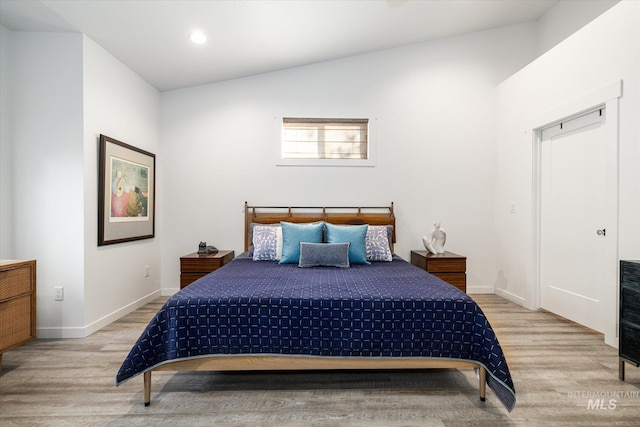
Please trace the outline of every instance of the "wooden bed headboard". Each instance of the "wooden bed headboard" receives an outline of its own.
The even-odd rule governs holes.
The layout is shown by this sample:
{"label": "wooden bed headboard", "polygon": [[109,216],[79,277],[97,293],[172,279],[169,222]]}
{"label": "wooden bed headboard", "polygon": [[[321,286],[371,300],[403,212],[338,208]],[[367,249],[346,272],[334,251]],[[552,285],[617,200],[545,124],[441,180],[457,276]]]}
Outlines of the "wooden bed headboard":
{"label": "wooden bed headboard", "polygon": [[303,223],[319,221],[324,221],[334,224],[342,224],[357,225],[361,224],[380,225],[393,225],[392,242],[396,243],[396,233],[394,209],[393,201],[390,206],[382,207],[292,207],[270,206],[250,206],[245,202],[244,250],[248,252],[251,242],[250,223],[271,224],[283,221],[297,223]]}

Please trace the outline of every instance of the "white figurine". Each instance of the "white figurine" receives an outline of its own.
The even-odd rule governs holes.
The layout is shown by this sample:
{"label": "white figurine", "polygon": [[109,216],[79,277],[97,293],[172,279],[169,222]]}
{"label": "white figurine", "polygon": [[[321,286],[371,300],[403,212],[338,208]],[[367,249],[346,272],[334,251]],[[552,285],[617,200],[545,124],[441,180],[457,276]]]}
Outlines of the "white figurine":
{"label": "white figurine", "polygon": [[436,222],[434,225],[435,228],[431,232],[429,237],[423,235],[423,243],[425,247],[430,253],[435,254],[444,254],[445,252],[444,246],[446,242],[446,231],[440,227],[440,222]]}

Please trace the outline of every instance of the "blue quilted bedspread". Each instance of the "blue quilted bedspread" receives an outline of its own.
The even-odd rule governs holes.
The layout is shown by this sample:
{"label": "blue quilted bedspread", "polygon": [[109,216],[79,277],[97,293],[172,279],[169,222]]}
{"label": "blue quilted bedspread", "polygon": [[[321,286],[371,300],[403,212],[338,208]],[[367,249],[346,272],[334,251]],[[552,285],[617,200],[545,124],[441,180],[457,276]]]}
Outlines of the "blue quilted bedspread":
{"label": "blue quilted bedspread", "polygon": [[412,357],[458,359],[476,361],[487,369],[487,384],[510,411],[515,406],[515,391],[506,361],[495,334],[481,309],[469,296],[443,281],[397,257],[391,262],[375,262],[368,265],[353,265],[349,268],[318,267],[300,268],[293,264],[282,265],[269,261],[254,262],[249,258],[239,257],[223,267],[189,285],[170,298],[150,322],[124,361],[115,378],[118,385],[135,376],[167,362],[214,355],[251,354],[284,354],[289,355],[379,357]]}

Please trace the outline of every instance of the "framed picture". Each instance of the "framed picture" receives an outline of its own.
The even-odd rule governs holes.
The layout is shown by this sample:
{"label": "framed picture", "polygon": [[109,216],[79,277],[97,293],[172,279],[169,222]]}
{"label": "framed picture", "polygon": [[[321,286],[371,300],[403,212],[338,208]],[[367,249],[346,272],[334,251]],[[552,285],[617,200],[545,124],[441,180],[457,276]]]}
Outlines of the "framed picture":
{"label": "framed picture", "polygon": [[155,155],[104,135],[100,135],[99,148],[98,229],[98,246],[152,238],[155,237]]}

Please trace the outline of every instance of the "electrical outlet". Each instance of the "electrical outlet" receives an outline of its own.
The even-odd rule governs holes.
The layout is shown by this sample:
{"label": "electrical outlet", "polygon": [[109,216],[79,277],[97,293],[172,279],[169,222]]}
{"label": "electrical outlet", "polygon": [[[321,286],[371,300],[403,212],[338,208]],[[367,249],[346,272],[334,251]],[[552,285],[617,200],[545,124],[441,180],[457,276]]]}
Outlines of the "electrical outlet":
{"label": "electrical outlet", "polygon": [[54,300],[57,301],[63,301],[64,299],[64,287],[60,286],[56,286],[58,287],[54,287]]}
{"label": "electrical outlet", "polygon": [[150,275],[150,266],[146,265],[148,266],[145,266],[144,271],[144,277],[149,277]]}

